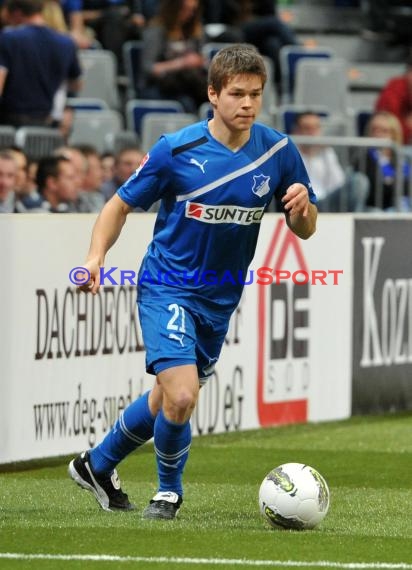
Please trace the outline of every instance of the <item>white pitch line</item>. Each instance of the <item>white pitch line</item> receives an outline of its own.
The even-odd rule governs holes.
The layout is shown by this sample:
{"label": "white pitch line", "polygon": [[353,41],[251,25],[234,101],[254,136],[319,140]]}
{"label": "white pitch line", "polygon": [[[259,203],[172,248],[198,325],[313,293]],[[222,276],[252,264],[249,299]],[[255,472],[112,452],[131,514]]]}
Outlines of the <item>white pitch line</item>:
{"label": "white pitch line", "polygon": [[412,563],[358,562],[338,562],[322,560],[314,561],[269,560],[228,559],[212,558],[161,557],[149,557],[129,556],[81,554],[36,554],[14,553],[0,553],[0,559],[33,560],[88,561],[130,562],[141,563],[171,563],[199,565],[230,565],[264,567],[291,568],[295,567],[302,568],[308,567],[333,568],[348,570],[412,570]]}

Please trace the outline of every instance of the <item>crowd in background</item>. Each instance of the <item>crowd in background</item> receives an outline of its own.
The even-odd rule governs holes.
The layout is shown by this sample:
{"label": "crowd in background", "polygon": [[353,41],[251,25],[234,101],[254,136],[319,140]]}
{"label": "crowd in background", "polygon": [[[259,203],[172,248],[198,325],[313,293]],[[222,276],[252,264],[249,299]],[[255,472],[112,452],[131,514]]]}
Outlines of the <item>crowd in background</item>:
{"label": "crowd in background", "polygon": [[[0,125],[25,126],[44,126],[60,128],[67,141],[74,112],[64,104],[81,89],[82,72],[78,56],[78,49],[109,49],[116,55],[119,75],[123,72],[122,47],[128,39],[143,39],[142,67],[143,85],[141,97],[157,99],[173,99],[179,101],[187,112],[197,113],[202,104],[207,101],[207,63],[201,47],[208,42],[245,42],[253,44],[272,61],[273,77],[268,78],[280,92],[279,52],[283,45],[299,45],[299,40],[292,29],[280,17],[274,0],[41,0],[4,0],[2,7],[2,29],[0,33]],[[138,147],[125,148],[115,156],[109,153],[102,155],[93,147],[82,145],[68,146],[36,161],[16,147],[3,149],[0,154],[0,212],[97,212],[138,166],[143,155]],[[395,166],[391,149],[369,149],[366,169],[361,177],[356,170],[356,156],[350,172],[345,173],[332,149],[303,145],[300,150],[319,197],[319,210],[324,211],[342,211],[342,194],[348,211],[365,211],[376,206],[374,191],[377,175],[384,179],[383,209],[394,208],[393,189]],[[412,58],[403,76],[393,78],[380,94],[364,134],[389,139],[398,144],[412,145]],[[294,133],[322,136],[319,116],[310,110],[295,118]],[[365,3],[371,5],[371,29],[379,34],[381,24],[380,11],[391,3]],[[409,178],[409,168],[404,166],[405,181]]]}

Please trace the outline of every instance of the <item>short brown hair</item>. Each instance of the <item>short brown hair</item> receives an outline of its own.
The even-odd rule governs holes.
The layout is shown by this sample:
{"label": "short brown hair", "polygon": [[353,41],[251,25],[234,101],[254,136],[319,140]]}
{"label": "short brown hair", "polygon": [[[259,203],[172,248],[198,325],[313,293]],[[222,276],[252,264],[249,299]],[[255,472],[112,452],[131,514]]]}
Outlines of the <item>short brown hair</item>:
{"label": "short brown hair", "polygon": [[262,57],[254,46],[247,44],[233,44],[233,45],[220,49],[213,58],[209,68],[208,83],[218,94],[231,78],[237,75],[256,75],[260,77],[262,81],[262,87],[265,85],[267,78],[266,68]]}

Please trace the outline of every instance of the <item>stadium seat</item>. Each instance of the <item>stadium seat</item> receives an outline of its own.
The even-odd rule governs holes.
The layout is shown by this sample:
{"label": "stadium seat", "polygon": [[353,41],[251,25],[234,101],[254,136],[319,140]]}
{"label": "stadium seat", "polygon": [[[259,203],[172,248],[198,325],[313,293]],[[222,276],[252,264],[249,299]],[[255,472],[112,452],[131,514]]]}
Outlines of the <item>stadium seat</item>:
{"label": "stadium seat", "polygon": [[303,45],[315,48],[318,46],[326,46],[333,50],[335,56],[345,59],[351,62],[356,62],[364,56],[364,40],[359,33],[331,33],[326,32],[324,33],[312,33],[298,34],[299,39]]}
{"label": "stadium seat", "polygon": [[349,91],[347,73],[347,62],[342,59],[334,58],[319,60],[308,59],[306,58],[298,62],[296,66],[296,76],[293,102],[297,104],[308,105],[325,105],[332,113],[346,115],[348,106],[348,95]]}
{"label": "stadium seat", "polygon": [[348,134],[347,123],[347,118],[348,117],[331,113],[327,107],[319,105],[312,105],[310,106],[291,104],[279,106],[277,114],[276,125],[278,130],[286,134],[292,134],[294,123],[297,115],[301,113],[308,112],[315,113],[320,116],[323,130],[323,135],[332,136],[343,136]]}
{"label": "stadium seat", "polygon": [[141,136],[141,126],[142,118],[148,113],[157,112],[169,113],[178,112],[183,113],[184,111],[183,105],[179,102],[175,100],[141,99],[132,99],[126,103],[126,121],[127,129],[135,132]]}
{"label": "stadium seat", "polygon": [[282,103],[286,103],[293,102],[293,96],[295,85],[295,76],[297,63],[304,58],[329,59],[335,56],[334,51],[328,47],[322,47],[310,48],[302,46],[283,46],[280,50],[279,59],[281,78]]}
{"label": "stadium seat", "polygon": [[274,68],[273,61],[269,57],[263,56],[264,61],[267,74],[267,79],[263,93],[262,110],[266,115],[273,116],[275,115],[277,104],[277,95],[274,80]]}
{"label": "stadium seat", "polygon": [[15,134],[15,143],[17,147],[21,148],[30,159],[37,160],[45,156],[51,155],[55,149],[63,145],[64,141],[62,134],[57,129],[44,127],[27,126],[18,128]]}
{"label": "stadium seat", "polygon": [[11,126],[4,125],[0,125],[0,148],[2,149],[11,147],[15,145],[15,135],[16,131],[15,127]]}
{"label": "stadium seat", "polygon": [[203,45],[201,50],[204,57],[206,61],[206,65],[208,65],[209,64],[211,60],[218,51],[223,48],[232,45],[232,44],[224,42],[208,42]]}
{"label": "stadium seat", "polygon": [[134,146],[140,146],[140,139],[136,132],[127,130],[123,130],[116,132],[110,132],[105,135],[104,140],[104,146],[105,152],[111,152],[116,154],[124,148]]}
{"label": "stadium seat", "polygon": [[379,94],[374,90],[354,90],[350,89],[348,95],[348,112],[353,115],[355,113],[359,110],[364,109],[369,109],[371,112],[375,107],[376,101]]}
{"label": "stadium seat", "polygon": [[296,31],[308,33],[322,33],[359,34],[362,28],[363,22],[359,12],[359,8],[332,6],[330,1],[321,1],[297,0],[293,2],[278,2],[278,10],[281,18],[283,16],[290,26]]}
{"label": "stadium seat", "polygon": [[119,97],[117,85],[117,64],[115,56],[111,51],[100,49],[92,50],[82,49],[78,51],[80,63],[83,70],[82,85],[82,89],[76,94],[80,97],[99,98],[104,100],[110,108],[116,109],[119,108]]}
{"label": "stadium seat", "polygon": [[124,70],[128,81],[127,86],[127,93],[128,99],[138,98],[141,94],[145,82],[143,73],[142,71],[141,56],[143,46],[143,42],[140,40],[131,40],[124,43],[122,48],[123,64]]}
{"label": "stadium seat", "polygon": [[107,102],[102,99],[98,98],[84,97],[68,97],[66,103],[67,106],[75,110],[98,110],[109,109]]}
{"label": "stadium seat", "polygon": [[142,119],[142,149],[145,151],[149,150],[162,134],[174,132],[198,121],[197,115],[181,112],[163,113],[165,112],[157,113],[153,112],[145,115]]}
{"label": "stadium seat", "polygon": [[376,90],[377,93],[384,87],[389,80],[396,76],[404,75],[406,68],[405,64],[384,63],[374,62],[354,62],[356,63],[351,63],[348,69],[348,75],[349,85],[351,89],[368,90]]}
{"label": "stadium seat", "polygon": [[209,120],[213,118],[213,109],[210,103],[206,102],[201,104],[198,110],[198,115],[200,120],[209,119]]}
{"label": "stadium seat", "polygon": [[123,121],[119,112],[107,108],[106,110],[76,111],[74,115],[72,131],[69,140],[69,145],[86,144],[94,146],[100,152],[106,151],[105,142],[105,137],[107,133],[115,133],[123,130]]}
{"label": "stadium seat", "polygon": [[322,119],[326,119],[330,114],[328,108],[324,106],[314,105],[309,106],[305,105],[289,104],[286,104],[279,106],[276,116],[276,128],[280,131],[286,134],[291,134],[296,117],[298,114],[306,112],[312,112],[318,114]]}

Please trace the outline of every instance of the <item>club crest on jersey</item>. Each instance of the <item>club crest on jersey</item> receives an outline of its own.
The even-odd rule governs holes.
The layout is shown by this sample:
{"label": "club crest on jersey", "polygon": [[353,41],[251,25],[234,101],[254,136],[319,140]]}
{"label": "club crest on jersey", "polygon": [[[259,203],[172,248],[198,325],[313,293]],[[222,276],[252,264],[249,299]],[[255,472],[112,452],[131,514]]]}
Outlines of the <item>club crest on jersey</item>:
{"label": "club crest on jersey", "polygon": [[262,197],[267,194],[270,190],[269,181],[270,183],[270,176],[266,176],[262,174],[253,176],[253,181],[252,192],[259,197]]}
{"label": "club crest on jersey", "polygon": [[257,208],[248,208],[235,205],[211,205],[192,202],[186,202],[185,217],[197,220],[206,223],[216,224],[223,223],[233,223],[241,225],[249,225],[255,223],[260,223],[264,213],[265,205]]}

